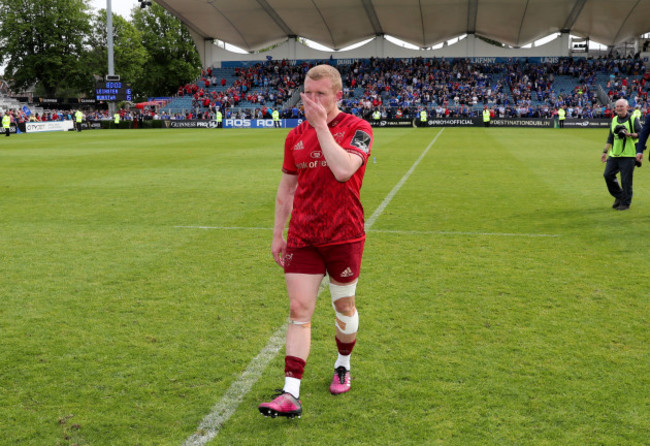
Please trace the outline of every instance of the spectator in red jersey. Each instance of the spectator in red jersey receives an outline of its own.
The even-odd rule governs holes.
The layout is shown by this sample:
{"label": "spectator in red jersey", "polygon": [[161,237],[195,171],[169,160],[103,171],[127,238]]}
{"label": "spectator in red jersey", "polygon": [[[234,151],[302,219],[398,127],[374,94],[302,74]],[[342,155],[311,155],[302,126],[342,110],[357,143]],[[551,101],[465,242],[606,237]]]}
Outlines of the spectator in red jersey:
{"label": "spectator in red jersey", "polygon": [[[275,261],[284,269],[290,305],[289,323],[286,337],[285,382],[282,392],[270,402],[259,404],[259,411],[266,416],[300,417],[302,410],[299,398],[301,381],[310,349],[311,337],[311,321],[322,279],[328,274],[330,291],[336,318],[336,341],[338,357],[334,364],[334,374],[329,390],[335,395],[350,391],[350,356],[356,341],[359,318],[355,305],[356,288],[365,238],[363,211],[360,198],[360,190],[373,139],[369,123],[339,110],[338,103],[343,96],[341,75],[335,68],[328,65],[319,65],[310,69],[306,76],[302,98],[306,120],[290,132],[285,141],[283,172],[276,198],[274,231],[271,249]],[[283,233],[290,214],[288,238],[285,242]]]}

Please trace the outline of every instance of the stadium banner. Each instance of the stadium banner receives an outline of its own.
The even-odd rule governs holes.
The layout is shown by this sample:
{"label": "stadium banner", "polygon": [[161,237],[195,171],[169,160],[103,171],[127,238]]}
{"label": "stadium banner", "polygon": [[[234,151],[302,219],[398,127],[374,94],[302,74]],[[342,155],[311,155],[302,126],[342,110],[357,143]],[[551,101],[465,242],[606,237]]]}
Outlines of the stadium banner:
{"label": "stadium banner", "polygon": [[39,97],[37,101],[34,101],[41,105],[46,104],[60,104],[64,103],[64,99],[62,98],[51,98]]}
{"label": "stadium banner", "polygon": [[73,121],[69,120],[64,121],[37,122],[29,122],[25,124],[27,134],[28,133],[44,132],[59,131],[65,131],[74,129]]}
{"label": "stadium banner", "polygon": [[[490,122],[489,126],[500,127],[526,127],[549,128],[553,128],[555,125],[555,119],[535,118],[493,118]],[[483,125],[481,121],[480,125]]]}
{"label": "stadium banner", "polygon": [[[223,128],[274,128],[276,123],[271,119],[234,119],[231,118],[223,120]],[[283,128],[294,128],[304,121],[301,119],[280,119],[280,126]]]}
{"label": "stadium banner", "polygon": [[95,105],[97,102],[95,98],[53,98],[39,97],[34,99],[34,103],[42,106],[57,105],[64,105],[62,104],[71,105]]}
{"label": "stadium banner", "polygon": [[379,120],[369,120],[370,123],[373,128],[395,128],[414,127],[414,121],[410,119],[381,119]]}
{"label": "stadium banner", "polygon": [[97,120],[94,120],[90,121],[83,121],[81,125],[82,130],[91,130],[102,129],[101,121]]}
{"label": "stadium banner", "polygon": [[218,124],[216,120],[163,120],[163,128],[207,128],[211,129],[218,128]]}
{"label": "stadium banner", "polygon": [[[553,119],[549,118],[491,118],[489,126],[494,127],[526,127],[553,128],[557,122]],[[416,127],[484,127],[482,117],[458,117],[454,118],[429,118],[423,126],[417,117],[414,121]]]}
{"label": "stadium banner", "polygon": [[[466,127],[481,126],[483,125],[482,118],[471,118],[468,117],[464,118],[432,118],[428,119],[426,127]],[[422,126],[417,117],[415,121],[416,126]]]}
{"label": "stadium banner", "polygon": [[574,119],[568,118],[564,120],[564,128],[607,128],[610,126],[611,120],[607,119],[591,119],[587,118],[583,119]]}

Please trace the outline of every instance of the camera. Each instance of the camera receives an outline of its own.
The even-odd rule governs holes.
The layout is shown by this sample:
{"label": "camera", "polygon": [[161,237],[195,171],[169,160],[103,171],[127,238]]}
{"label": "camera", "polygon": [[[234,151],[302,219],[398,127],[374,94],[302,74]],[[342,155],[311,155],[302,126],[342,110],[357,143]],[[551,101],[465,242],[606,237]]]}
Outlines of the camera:
{"label": "camera", "polygon": [[619,138],[623,138],[627,136],[627,131],[626,126],[622,124],[617,124],[613,131],[613,133]]}

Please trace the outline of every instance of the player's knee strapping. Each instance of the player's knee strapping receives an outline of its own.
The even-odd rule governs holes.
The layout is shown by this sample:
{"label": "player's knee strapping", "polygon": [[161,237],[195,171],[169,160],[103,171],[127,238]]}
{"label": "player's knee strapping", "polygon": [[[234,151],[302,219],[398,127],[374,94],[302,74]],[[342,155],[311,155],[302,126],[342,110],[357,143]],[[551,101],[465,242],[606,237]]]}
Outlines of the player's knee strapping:
{"label": "player's knee strapping", "polygon": [[291,325],[295,325],[300,326],[304,328],[308,328],[311,327],[311,321],[299,321],[291,319],[289,319],[288,323]]}
{"label": "player's knee strapping", "polygon": [[[338,329],[344,334],[353,334],[358,331],[359,319],[358,313],[355,307],[353,316],[348,316],[338,311],[335,304],[336,301],[342,298],[355,296],[357,281],[352,282],[352,283],[344,285],[338,285],[330,283],[329,285],[333,307],[336,314],[336,321],[335,323]],[[343,325],[343,327],[339,324],[339,320]]]}

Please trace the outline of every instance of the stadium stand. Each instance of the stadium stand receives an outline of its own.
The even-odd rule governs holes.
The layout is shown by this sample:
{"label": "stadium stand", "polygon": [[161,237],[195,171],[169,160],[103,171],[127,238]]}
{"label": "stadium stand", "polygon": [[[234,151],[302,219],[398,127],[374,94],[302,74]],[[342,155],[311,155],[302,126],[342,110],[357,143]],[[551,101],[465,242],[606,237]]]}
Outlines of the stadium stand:
{"label": "stadium stand", "polygon": [[[374,110],[380,110],[383,117],[397,117],[412,118],[421,108],[426,108],[431,116],[476,117],[486,105],[498,116],[552,117],[559,107],[566,106],[568,117],[607,117],[611,112],[610,103],[625,96],[633,106],[640,105],[644,111],[648,108],[649,76],[643,63],[634,58],[620,59],[604,58],[598,59],[562,58],[556,63],[472,63],[470,59],[371,59],[340,66],[344,80],[344,96],[341,109],[368,119]],[[213,117],[217,109],[221,109],[225,117],[269,118],[272,110],[278,107],[283,118],[295,117],[297,98],[296,86],[301,84],[309,64],[292,65],[285,61],[269,61],[244,68],[208,68],[193,83],[180,87],[177,96],[159,111],[163,116],[188,119]]]}

